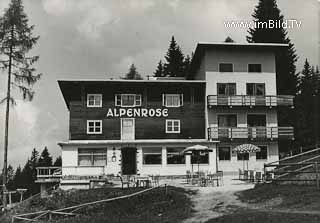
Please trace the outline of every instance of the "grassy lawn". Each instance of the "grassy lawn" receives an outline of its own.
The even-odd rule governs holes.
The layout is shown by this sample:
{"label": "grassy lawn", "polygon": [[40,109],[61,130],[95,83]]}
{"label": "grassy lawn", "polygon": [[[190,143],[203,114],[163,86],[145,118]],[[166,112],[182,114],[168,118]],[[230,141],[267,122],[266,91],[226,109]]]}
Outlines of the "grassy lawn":
{"label": "grassy lawn", "polygon": [[261,206],[261,204],[269,204],[268,208],[263,211],[256,210],[240,209],[233,213],[214,219],[209,220],[207,223],[299,223],[304,222],[313,223],[320,222],[320,215],[283,213],[279,213],[272,210],[286,210],[315,211],[320,211],[320,191],[314,187],[308,186],[286,185],[264,184],[256,185],[255,188],[237,193],[238,196],[241,201],[248,203],[254,206]]}
{"label": "grassy lawn", "polygon": [[290,209],[300,210],[319,211],[320,209],[320,191],[315,188],[317,187],[311,186],[287,185],[266,184],[256,185],[255,189],[247,190],[237,194],[240,199],[241,200],[247,203],[254,203],[252,204],[266,202],[272,199],[279,198],[282,202],[277,207],[285,209],[291,208]]}
{"label": "grassy lawn", "polygon": [[310,223],[316,223],[320,222],[320,216],[305,215],[297,214],[287,214],[279,213],[261,212],[244,210],[236,213],[231,214],[207,221],[207,223],[301,223],[305,222]]}
{"label": "grassy lawn", "polygon": [[[191,215],[192,211],[191,207],[191,203],[187,195],[188,192],[180,188],[168,187],[168,193],[166,196],[164,188],[159,188],[152,191],[129,198],[93,206],[82,209],[77,212],[80,216],[64,218],[55,218],[52,222],[78,223],[99,222],[173,222],[179,222]],[[127,194],[133,193],[142,189],[128,189],[106,188],[104,189],[65,191],[60,191],[55,193],[53,197],[46,199],[35,199],[29,204],[19,208],[11,212],[25,213],[40,210],[52,210],[87,202],[121,196]],[[10,222],[10,215],[0,217],[0,222]]]}

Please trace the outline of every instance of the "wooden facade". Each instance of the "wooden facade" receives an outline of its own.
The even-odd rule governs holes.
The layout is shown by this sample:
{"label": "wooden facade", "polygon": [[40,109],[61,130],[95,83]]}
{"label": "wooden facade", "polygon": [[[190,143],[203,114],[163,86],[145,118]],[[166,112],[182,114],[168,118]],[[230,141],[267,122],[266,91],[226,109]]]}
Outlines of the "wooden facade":
{"label": "wooden facade", "polygon": [[[167,109],[168,117],[135,117],[135,139],[205,139],[205,83],[198,81],[184,81],[178,82],[170,81],[166,82],[160,81],[58,81],[65,100],[70,112],[69,124],[70,140],[121,140],[121,117],[107,117],[107,113],[109,109],[120,108],[115,106],[115,95],[120,94],[141,94],[142,98],[142,105],[135,108],[146,109]],[[163,94],[183,94],[183,106],[179,107],[168,107],[163,106]],[[102,134],[87,134],[87,120],[102,120]],[[179,119],[181,128],[180,133],[166,133],[165,128],[167,119]],[[87,107],[87,94],[102,94],[102,107]]]}

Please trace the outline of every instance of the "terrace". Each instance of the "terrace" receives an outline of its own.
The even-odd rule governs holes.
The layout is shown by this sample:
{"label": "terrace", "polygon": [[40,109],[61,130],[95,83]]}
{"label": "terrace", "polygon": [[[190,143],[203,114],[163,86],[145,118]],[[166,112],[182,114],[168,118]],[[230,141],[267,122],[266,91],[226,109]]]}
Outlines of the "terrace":
{"label": "terrace", "polygon": [[227,140],[240,139],[263,140],[267,140],[265,139],[274,140],[281,139],[290,140],[294,140],[294,128],[292,127],[209,127],[208,130],[208,138],[212,140]]}
{"label": "terrace", "polygon": [[286,95],[279,95],[273,96],[269,95],[261,96],[239,95],[208,95],[207,98],[207,103],[209,108],[211,108],[217,106],[227,106],[231,107],[236,106],[246,106],[251,108],[254,107],[259,106],[268,107],[285,106],[294,107],[294,96]]}

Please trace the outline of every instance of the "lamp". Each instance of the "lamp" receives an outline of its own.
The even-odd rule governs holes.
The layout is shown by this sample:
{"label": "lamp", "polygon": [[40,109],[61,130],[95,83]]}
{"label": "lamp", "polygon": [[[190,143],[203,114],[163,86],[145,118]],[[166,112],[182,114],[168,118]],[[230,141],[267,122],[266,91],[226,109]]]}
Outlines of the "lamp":
{"label": "lamp", "polygon": [[112,162],[116,162],[116,154],[114,146],[113,149],[113,153],[112,158]]}

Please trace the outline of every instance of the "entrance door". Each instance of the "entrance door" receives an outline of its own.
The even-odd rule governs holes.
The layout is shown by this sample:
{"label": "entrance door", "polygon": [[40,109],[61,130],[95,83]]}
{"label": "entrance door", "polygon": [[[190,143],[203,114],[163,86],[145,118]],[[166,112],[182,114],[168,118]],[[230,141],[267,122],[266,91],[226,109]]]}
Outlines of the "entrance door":
{"label": "entrance door", "polygon": [[128,148],[122,148],[121,152],[122,158],[121,157],[122,163],[122,174],[125,175],[131,175],[136,174],[136,161],[137,163],[136,156],[136,148],[130,148],[126,147]]}
{"label": "entrance door", "polygon": [[134,119],[132,118],[124,118],[122,119],[121,120],[121,139],[124,140],[131,140],[135,139],[135,128]]}

